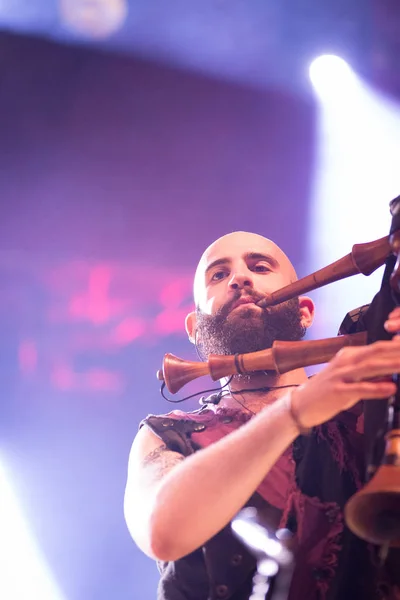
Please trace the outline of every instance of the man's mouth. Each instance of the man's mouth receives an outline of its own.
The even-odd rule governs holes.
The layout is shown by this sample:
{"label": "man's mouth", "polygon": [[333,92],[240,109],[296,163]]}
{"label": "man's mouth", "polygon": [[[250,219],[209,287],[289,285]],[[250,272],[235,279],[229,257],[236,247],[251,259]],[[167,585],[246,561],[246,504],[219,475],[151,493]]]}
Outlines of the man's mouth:
{"label": "man's mouth", "polygon": [[257,299],[253,297],[247,296],[243,296],[236,301],[234,303],[232,306],[231,310],[233,310],[239,306],[241,305],[248,304],[255,304],[257,301]]}

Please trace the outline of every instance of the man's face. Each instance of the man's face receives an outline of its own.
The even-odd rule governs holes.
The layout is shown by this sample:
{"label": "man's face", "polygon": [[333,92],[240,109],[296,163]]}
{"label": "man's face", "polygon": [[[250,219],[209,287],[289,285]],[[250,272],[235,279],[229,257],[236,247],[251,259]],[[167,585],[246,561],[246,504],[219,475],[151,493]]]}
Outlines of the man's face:
{"label": "man's face", "polygon": [[265,309],[256,306],[257,302],[267,294],[271,293],[295,280],[296,276],[291,263],[280,249],[270,241],[258,235],[240,232],[223,237],[212,245],[205,253],[200,261],[195,280],[196,324],[197,340],[205,358],[210,354],[231,354],[257,351],[271,346],[276,339],[297,340],[303,337],[305,330],[301,323],[301,317],[298,299]]}

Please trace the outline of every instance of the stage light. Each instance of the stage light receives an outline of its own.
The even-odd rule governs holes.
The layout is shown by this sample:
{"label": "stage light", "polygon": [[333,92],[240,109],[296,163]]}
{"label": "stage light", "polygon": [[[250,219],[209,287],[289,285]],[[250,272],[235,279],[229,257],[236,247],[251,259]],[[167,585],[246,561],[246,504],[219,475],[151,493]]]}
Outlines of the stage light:
{"label": "stage light", "polygon": [[346,61],[339,57],[334,55],[321,55],[312,62],[309,69],[309,75],[315,89],[321,96],[332,96],[336,97],[347,93],[349,88],[354,82],[355,77],[352,70]]}
{"label": "stage light", "polygon": [[34,540],[15,495],[10,485],[9,473],[0,461],[0,562],[1,566],[0,589],[0,598],[7,600],[24,600],[28,598],[46,600],[65,600],[46,564],[44,557]]}
{"label": "stage light", "polygon": [[128,11],[128,7],[127,0],[60,0],[59,4],[60,8],[61,19],[65,26],[76,33],[95,38],[103,38],[111,35],[120,29],[126,18]]}
{"label": "stage light", "polygon": [[[388,234],[390,222],[389,201],[400,193],[400,172],[397,159],[400,155],[400,106],[384,97],[362,81],[355,73],[351,73],[352,89],[343,85],[342,96],[318,94],[314,186],[310,211],[309,258],[308,273],[321,268],[350,252],[353,244],[371,241]],[[369,277],[359,275],[323,288],[311,294],[317,305],[317,319],[312,331],[313,337],[328,337],[336,334],[341,321],[348,311],[370,302],[379,288],[382,276],[382,267]]]}

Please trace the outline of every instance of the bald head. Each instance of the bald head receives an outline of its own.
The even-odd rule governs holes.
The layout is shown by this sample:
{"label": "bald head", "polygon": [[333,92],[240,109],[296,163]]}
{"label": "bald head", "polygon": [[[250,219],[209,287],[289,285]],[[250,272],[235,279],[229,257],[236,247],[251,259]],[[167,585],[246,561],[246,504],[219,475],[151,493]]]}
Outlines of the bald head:
{"label": "bald head", "polygon": [[221,237],[208,247],[202,256],[196,271],[194,285],[194,295],[196,309],[186,317],[186,329],[190,340],[202,349],[205,358],[211,354],[232,354],[246,352],[254,352],[271,346],[275,340],[300,340],[306,329],[312,323],[313,303],[306,297],[296,298],[274,307],[260,308],[257,303],[266,296],[286,286],[297,279],[295,269],[286,255],[274,242],[260,235],[246,232],[234,232]]}
{"label": "bald head", "polygon": [[247,352],[253,352],[270,347],[276,339],[292,341],[301,339],[307,327],[311,325],[313,319],[314,307],[312,300],[304,295],[272,307],[262,308],[257,304],[259,300],[297,280],[295,269],[286,255],[274,242],[260,235],[246,232],[234,232],[221,237],[207,248],[201,258],[196,271],[194,285],[194,295],[196,310],[187,315],[185,324],[189,339],[199,347],[204,357],[214,354],[233,354]]}
{"label": "bald head", "polygon": [[[222,236],[210,245],[203,254],[197,267],[194,282],[194,298],[196,305],[201,307],[206,300],[206,290],[215,275],[215,270],[219,268],[224,269],[229,268],[233,273],[234,269],[245,272],[247,266],[248,270],[257,273],[257,264],[263,264],[268,265],[271,273],[275,273],[277,288],[286,285],[297,279],[295,269],[287,256],[274,242],[260,235],[247,232],[238,231]],[[257,290],[257,280],[253,283]],[[260,292],[265,291],[260,288]]]}

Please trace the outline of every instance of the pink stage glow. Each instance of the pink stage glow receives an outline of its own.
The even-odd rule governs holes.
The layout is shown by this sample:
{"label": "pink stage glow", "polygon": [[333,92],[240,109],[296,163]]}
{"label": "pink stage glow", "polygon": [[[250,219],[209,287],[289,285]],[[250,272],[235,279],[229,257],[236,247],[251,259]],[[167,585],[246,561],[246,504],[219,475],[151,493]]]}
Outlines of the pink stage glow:
{"label": "pink stage glow", "polygon": [[[61,263],[42,266],[36,277],[35,285],[30,287],[28,282],[32,280],[32,272],[26,273],[27,290],[31,290],[22,301],[27,305],[14,309],[19,312],[31,306],[39,308],[30,321],[24,323],[25,337],[19,343],[18,351],[19,369],[23,378],[46,380],[52,387],[62,391],[90,391],[112,393],[123,391],[126,383],[124,372],[115,366],[105,368],[103,360],[114,356],[125,348],[139,340],[142,345],[157,343],[163,337],[172,335],[185,336],[184,322],[186,314],[192,310],[192,276],[185,273],[168,271],[149,266],[106,262],[69,261]],[[90,354],[91,364],[77,370],[75,365]]]}

